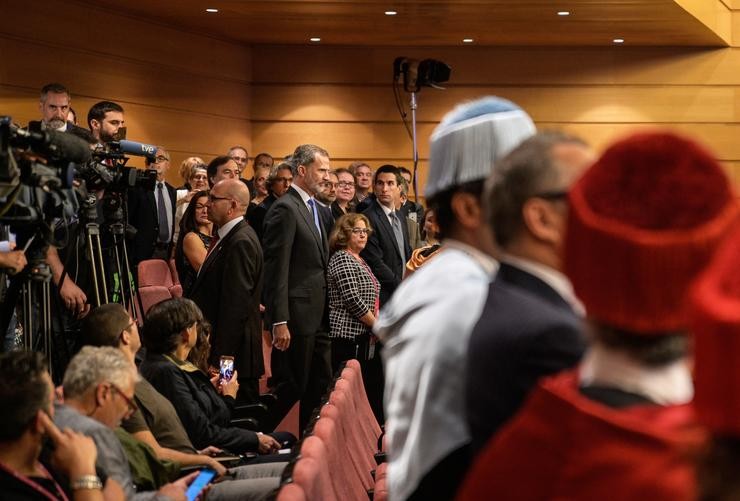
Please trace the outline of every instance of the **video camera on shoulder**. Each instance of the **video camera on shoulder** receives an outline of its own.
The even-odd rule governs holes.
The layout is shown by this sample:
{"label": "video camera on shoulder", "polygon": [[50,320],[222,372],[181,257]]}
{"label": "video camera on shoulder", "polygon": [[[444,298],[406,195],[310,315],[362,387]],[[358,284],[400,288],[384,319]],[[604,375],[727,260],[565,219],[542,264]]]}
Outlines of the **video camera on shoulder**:
{"label": "video camera on shoulder", "polygon": [[153,162],[157,150],[157,146],[124,139],[126,135],[126,127],[120,127],[116,140],[96,145],[92,152],[92,157],[91,161],[77,168],[78,175],[85,180],[89,189],[97,189],[104,188],[115,191],[124,191],[130,188],[139,187],[153,191],[156,183],[156,169],[140,169],[126,166],[130,156],[142,156]]}

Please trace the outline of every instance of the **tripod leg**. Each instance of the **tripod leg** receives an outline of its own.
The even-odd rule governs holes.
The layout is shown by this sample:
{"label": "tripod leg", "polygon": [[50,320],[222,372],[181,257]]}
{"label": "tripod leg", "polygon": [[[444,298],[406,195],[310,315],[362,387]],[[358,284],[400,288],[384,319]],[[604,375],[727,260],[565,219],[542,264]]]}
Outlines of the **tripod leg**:
{"label": "tripod leg", "polygon": [[98,278],[98,272],[95,260],[95,252],[93,242],[93,236],[88,230],[86,237],[88,250],[91,260],[91,269],[93,277],[94,290],[96,303],[95,302],[95,306],[98,307],[102,304],[100,294]]}

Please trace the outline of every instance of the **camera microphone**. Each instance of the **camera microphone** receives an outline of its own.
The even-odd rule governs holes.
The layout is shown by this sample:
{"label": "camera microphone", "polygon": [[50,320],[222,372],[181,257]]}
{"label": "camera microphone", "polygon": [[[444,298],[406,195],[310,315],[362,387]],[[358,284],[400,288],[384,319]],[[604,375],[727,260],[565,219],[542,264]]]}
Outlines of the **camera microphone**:
{"label": "camera microphone", "polygon": [[111,146],[118,151],[125,154],[136,156],[143,156],[152,160],[154,159],[158,148],[157,146],[128,140],[122,140],[111,143]]}

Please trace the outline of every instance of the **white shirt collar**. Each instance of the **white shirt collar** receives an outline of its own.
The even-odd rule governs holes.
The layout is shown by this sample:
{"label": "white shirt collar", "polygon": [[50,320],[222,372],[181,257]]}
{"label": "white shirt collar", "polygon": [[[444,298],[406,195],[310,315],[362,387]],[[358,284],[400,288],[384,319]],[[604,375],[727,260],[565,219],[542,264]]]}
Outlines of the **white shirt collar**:
{"label": "white shirt collar", "polygon": [[297,191],[301,198],[304,203],[308,206],[308,200],[312,198],[306,191],[301,188],[296,184],[292,184],[291,186]]}
{"label": "white shirt collar", "polygon": [[573,309],[580,316],[585,317],[585,307],[575,295],[572,284],[564,274],[553,268],[523,257],[505,254],[501,257],[501,261],[523,270],[538,278],[547,284],[561,296]]}
{"label": "white shirt collar", "polygon": [[637,362],[622,352],[610,349],[598,343],[594,343],[589,349],[580,365],[579,378],[581,385],[595,385],[613,387],[632,393],[641,395],[660,405],[678,405],[690,402],[693,398],[693,384],[687,361],[683,358],[666,366],[657,367],[647,367]]}
{"label": "white shirt collar", "polygon": [[224,225],[218,229],[217,233],[219,237],[219,241],[225,237],[238,223],[244,219],[243,215],[233,219],[228,222]]}
{"label": "white shirt collar", "polygon": [[386,216],[390,218],[390,215],[393,211],[393,209],[387,207],[378,201],[377,202],[378,204],[382,209]]}

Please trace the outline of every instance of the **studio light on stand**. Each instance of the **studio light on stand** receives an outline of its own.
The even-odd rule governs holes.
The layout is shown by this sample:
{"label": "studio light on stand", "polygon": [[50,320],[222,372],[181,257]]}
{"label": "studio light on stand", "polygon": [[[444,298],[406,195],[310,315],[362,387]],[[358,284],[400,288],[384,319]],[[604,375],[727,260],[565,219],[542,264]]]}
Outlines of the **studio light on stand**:
{"label": "studio light on stand", "polygon": [[[436,89],[445,90],[440,84],[447,82],[450,77],[451,67],[444,62],[432,59],[417,60],[404,57],[397,57],[393,64],[393,88],[396,104],[403,122],[412,141],[413,153],[413,179],[414,199],[418,203],[418,185],[417,180],[418,158],[417,133],[416,126],[417,94],[424,87],[431,87]],[[407,121],[407,114],[403,108],[399,88],[402,84],[404,91],[410,94],[411,128]]]}

